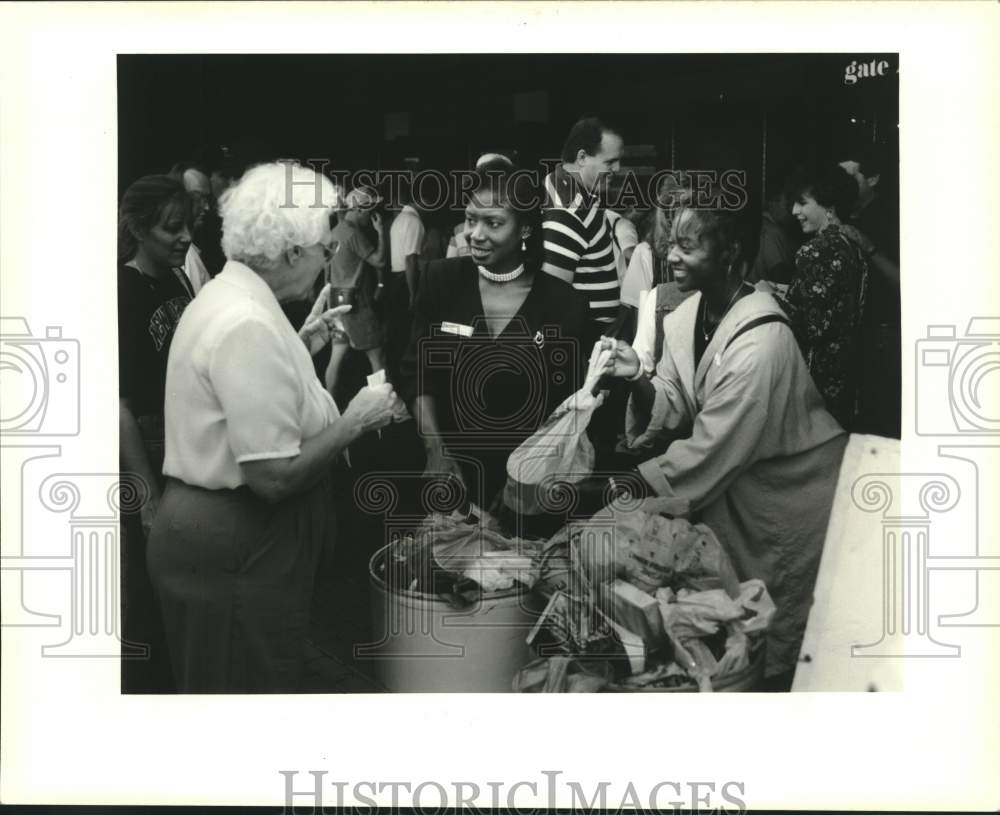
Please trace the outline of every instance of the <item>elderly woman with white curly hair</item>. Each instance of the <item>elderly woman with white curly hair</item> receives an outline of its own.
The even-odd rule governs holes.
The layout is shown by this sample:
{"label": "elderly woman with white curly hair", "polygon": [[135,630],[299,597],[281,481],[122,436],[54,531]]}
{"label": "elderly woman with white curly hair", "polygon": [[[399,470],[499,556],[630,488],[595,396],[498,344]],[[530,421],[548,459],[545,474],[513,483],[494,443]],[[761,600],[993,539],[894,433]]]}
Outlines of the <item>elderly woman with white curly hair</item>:
{"label": "elderly woman with white curly hair", "polygon": [[301,331],[295,332],[278,304],[308,296],[331,255],[331,216],[337,203],[335,190],[329,180],[297,165],[282,163],[254,167],[220,200],[226,266],[199,293],[179,322],[168,358],[166,381],[164,474],[168,480],[149,542],[149,571],[159,595],[176,682],[181,692],[295,692],[301,677],[311,595],[321,547],[334,532],[329,489],[347,446],[363,433],[389,424],[398,402],[389,385],[363,388],[342,414],[317,378],[311,357],[327,342],[339,316],[350,307],[325,310],[328,288],[323,291]]}

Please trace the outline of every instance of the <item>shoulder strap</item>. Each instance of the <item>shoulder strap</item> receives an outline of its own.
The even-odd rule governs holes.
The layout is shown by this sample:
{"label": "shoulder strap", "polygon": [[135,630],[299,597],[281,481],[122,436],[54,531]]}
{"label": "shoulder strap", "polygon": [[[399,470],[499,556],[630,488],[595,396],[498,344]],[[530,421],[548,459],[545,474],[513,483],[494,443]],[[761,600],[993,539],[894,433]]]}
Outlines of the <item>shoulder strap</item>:
{"label": "shoulder strap", "polygon": [[663,322],[665,315],[665,305],[666,287],[661,284],[655,286],[650,296],[654,294],[656,298],[655,309],[655,329],[654,352],[654,362],[657,362],[662,354],[664,338],[664,331]]}
{"label": "shoulder strap", "polygon": [[764,324],[779,322],[791,328],[789,321],[784,317],[780,315],[771,313],[754,319],[739,328],[728,340],[723,350],[724,353],[732,344],[738,338],[749,331]]}
{"label": "shoulder strap", "polygon": [[173,267],[172,271],[175,277],[192,300],[196,295],[192,283],[189,279],[184,269],[179,267]]}

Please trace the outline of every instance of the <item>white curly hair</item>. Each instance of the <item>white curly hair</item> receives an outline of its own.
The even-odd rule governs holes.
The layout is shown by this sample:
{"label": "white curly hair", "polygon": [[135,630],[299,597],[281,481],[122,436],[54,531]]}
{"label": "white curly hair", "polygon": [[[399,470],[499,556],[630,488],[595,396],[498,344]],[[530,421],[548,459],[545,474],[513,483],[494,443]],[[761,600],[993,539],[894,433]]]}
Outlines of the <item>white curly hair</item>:
{"label": "white curly hair", "polygon": [[307,247],[320,243],[329,232],[331,212],[339,205],[337,190],[330,179],[291,161],[259,165],[247,171],[241,179],[224,193],[219,202],[219,210],[222,220],[222,248],[227,258],[244,263],[252,268],[271,267],[285,251],[294,246]]}

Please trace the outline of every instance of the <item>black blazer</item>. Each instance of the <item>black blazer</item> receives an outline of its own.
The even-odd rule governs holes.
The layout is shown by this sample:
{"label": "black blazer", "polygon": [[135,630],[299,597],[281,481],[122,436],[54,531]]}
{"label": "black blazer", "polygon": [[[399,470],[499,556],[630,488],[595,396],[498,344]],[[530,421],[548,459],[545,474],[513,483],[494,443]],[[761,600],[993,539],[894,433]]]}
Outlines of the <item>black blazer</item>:
{"label": "black blazer", "polygon": [[424,393],[435,397],[438,423],[447,443],[512,449],[537,429],[559,403],[581,386],[590,353],[584,342],[587,317],[587,300],[568,284],[537,269],[532,287],[514,318],[496,338],[491,337],[484,318],[477,268],[469,256],[432,262],[423,274],[415,302],[410,343],[401,365],[402,379],[397,388],[407,402]]}

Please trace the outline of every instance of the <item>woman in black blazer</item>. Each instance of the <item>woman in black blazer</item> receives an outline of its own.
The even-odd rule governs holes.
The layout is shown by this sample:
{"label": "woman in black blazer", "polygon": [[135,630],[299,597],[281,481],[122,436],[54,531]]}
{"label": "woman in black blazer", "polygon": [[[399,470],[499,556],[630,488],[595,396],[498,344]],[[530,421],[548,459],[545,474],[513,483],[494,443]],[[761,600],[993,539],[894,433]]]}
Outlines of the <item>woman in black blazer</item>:
{"label": "woman in black blazer", "polygon": [[541,271],[542,235],[538,194],[526,177],[503,165],[481,167],[466,207],[465,232],[471,254],[429,264],[414,305],[414,321],[410,344],[403,361],[400,390],[410,405],[427,454],[426,477],[448,475],[457,479],[469,500],[484,508],[492,506],[506,479],[506,461],[511,452],[537,430],[558,404],[580,387],[590,350],[583,346],[587,307],[585,299],[571,286]]}

